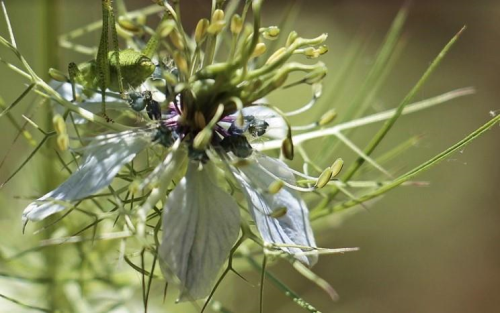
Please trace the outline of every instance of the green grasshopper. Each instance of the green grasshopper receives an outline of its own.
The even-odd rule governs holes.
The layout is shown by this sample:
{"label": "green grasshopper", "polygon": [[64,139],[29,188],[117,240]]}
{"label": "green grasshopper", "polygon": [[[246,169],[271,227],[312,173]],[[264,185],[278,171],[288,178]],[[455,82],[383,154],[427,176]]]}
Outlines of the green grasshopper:
{"label": "green grasshopper", "polygon": [[[135,88],[142,84],[146,79],[152,75],[156,67],[151,58],[155,52],[159,41],[158,31],[151,38],[145,47],[141,52],[131,49],[127,49],[120,51],[118,48],[118,37],[116,27],[116,21],[111,0],[102,0],[102,29],[100,41],[96,58],[78,65],[73,62],[69,64],[68,68],[69,80],[72,86],[73,101],[76,101],[76,90],[75,85],[78,84],[84,88],[83,92],[89,96],[99,88],[102,96],[102,115],[107,118],[106,111],[105,96],[105,92],[107,88],[112,91],[119,92],[122,98],[125,98],[124,85],[128,88]],[[110,28],[114,50],[109,52],[108,45],[108,28]]]}

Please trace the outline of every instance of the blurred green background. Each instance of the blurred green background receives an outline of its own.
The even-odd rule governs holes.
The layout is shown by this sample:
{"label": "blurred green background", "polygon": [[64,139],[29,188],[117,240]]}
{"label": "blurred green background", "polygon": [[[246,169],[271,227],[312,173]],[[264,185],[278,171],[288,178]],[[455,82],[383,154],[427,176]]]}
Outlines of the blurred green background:
{"label": "blurred green background", "polygon": [[[417,179],[431,182],[429,187],[401,187],[368,206],[368,210],[355,208],[328,218],[328,230],[318,233],[318,244],[324,247],[360,247],[360,252],[323,257],[313,270],[334,286],[341,298],[335,304],[317,287],[303,278],[284,262],[270,270],[322,312],[498,312],[500,308],[500,205],[500,164],[500,129],[496,127],[491,131]],[[461,87],[474,86],[478,93],[401,119],[377,151],[378,156],[411,136],[423,134],[424,138],[417,146],[393,161],[392,166],[403,172],[423,162],[459,140],[488,120],[491,111],[500,110],[500,22],[500,3],[496,1],[441,1],[413,1],[403,37],[405,46],[369,113],[395,107],[417,81],[428,65],[450,38],[466,23],[468,29],[418,96],[421,100]],[[366,75],[393,19],[402,5],[403,1],[372,1],[368,0],[328,1],[311,0],[302,2],[295,28],[301,35],[312,36],[322,32],[329,33],[328,45],[331,51],[321,59],[330,67],[327,82],[333,80],[341,67],[354,38],[364,38],[365,47],[346,81],[346,88],[337,103],[339,112],[354,98],[362,80]],[[6,0],[19,48],[38,74],[44,73],[50,65],[64,70],[70,61],[82,62],[88,58],[57,48],[56,36],[100,18],[100,1],[80,1]],[[39,167],[31,165],[0,191],[0,252],[18,251],[35,245],[37,238],[29,233],[21,235],[21,213],[28,201],[19,198],[43,193],[35,188]],[[225,281],[216,296],[233,312],[258,312],[258,288],[233,277]],[[268,282],[265,289],[265,312],[301,312],[303,311]],[[0,95],[10,104],[23,90],[25,81],[0,64]],[[26,286],[0,276],[0,293],[36,304],[41,291],[25,294]],[[206,0],[182,0],[188,30],[210,11]],[[0,181],[4,181],[30,149],[20,140],[0,171]],[[272,0],[264,3],[264,25],[276,24],[289,1]],[[297,107],[309,97],[308,92],[298,90],[291,93],[281,93],[271,98],[282,107]],[[151,312],[190,312],[191,306],[161,305],[162,285],[158,284],[153,293]],[[3,117],[0,121],[1,146],[0,158],[5,157],[15,135],[11,125]],[[380,124],[359,129],[351,139],[362,146],[378,128]],[[27,312],[5,300],[0,298],[0,312]],[[344,148],[337,153],[348,164],[354,160],[354,155]],[[30,103],[27,98],[13,112],[18,119]],[[255,286],[258,282],[258,273],[244,272],[244,276]],[[81,41],[91,44],[98,42],[99,34],[95,32]],[[151,1],[127,1],[131,9],[143,6]],[[141,311],[140,288],[135,296],[137,304],[130,312]],[[0,57],[13,61],[9,51],[0,47]],[[48,26],[57,28],[57,34],[48,35]],[[2,22],[0,30],[5,37],[6,31]],[[323,106],[329,105],[329,101],[324,99]],[[49,179],[53,185],[58,181]]]}

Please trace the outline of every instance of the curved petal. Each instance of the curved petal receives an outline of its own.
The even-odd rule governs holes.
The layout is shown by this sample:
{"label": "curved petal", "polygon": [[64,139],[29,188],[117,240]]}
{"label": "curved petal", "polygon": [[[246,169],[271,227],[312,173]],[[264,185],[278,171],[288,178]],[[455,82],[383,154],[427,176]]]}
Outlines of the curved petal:
{"label": "curved petal", "polygon": [[[288,166],[279,160],[264,156],[257,157],[257,162],[252,162],[245,166],[239,168],[244,174],[244,176],[235,172],[236,177],[242,186],[248,202],[251,213],[256,223],[258,229],[265,242],[287,245],[297,245],[302,246],[315,247],[315,241],[309,221],[307,206],[296,191],[289,188],[285,187],[275,194],[270,194],[262,191],[267,189],[276,179],[264,171],[261,167],[263,167],[284,181],[291,183],[295,183],[295,179],[293,175],[289,170]],[[311,252],[306,256],[300,248],[282,247],[282,250],[290,254],[303,263],[309,266],[314,265],[317,261],[317,254]],[[277,217],[272,216],[272,213],[282,208],[286,208],[286,212],[284,215]]]}
{"label": "curved petal", "polygon": [[168,281],[177,281],[171,276],[172,271],[181,283],[182,289],[179,301],[205,298],[209,294],[220,270],[238,236],[240,225],[239,208],[231,196],[217,186],[214,176],[206,166],[199,172],[195,163],[190,163],[186,175],[179,183],[169,196],[163,212],[163,239],[159,252],[163,272]]}
{"label": "curved petal", "polygon": [[99,191],[110,184],[123,165],[129,162],[142,150],[150,143],[150,137],[140,133],[137,136],[128,132],[122,136],[118,135],[107,140],[106,144],[100,144],[98,141],[94,140],[85,151],[80,168],[58,187],[30,204],[23,212],[23,220],[39,221],[53,214],[64,210],[70,203],[87,197]]}

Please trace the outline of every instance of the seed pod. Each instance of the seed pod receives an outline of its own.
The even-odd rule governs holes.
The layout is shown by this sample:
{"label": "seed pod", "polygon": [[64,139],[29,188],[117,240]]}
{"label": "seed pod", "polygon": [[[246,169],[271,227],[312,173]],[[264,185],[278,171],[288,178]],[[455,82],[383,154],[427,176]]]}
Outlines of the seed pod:
{"label": "seed pod", "polygon": [[281,180],[276,180],[269,185],[268,189],[268,193],[272,194],[276,194],[277,193],[283,188],[284,184],[285,183]]}
{"label": "seed pod", "polygon": [[320,189],[318,188],[322,188],[327,185],[327,184],[330,180],[332,176],[332,169],[329,167],[325,169],[317,180],[314,187]]}
{"label": "seed pod", "polygon": [[207,31],[208,28],[210,23],[208,20],[209,19],[201,19],[198,23],[196,27],[195,34],[195,40],[197,44],[199,44],[205,39]]}
{"label": "seed pod", "polygon": [[332,172],[332,178],[337,176],[340,172],[342,170],[344,162],[343,161],[341,158],[338,158],[332,165],[330,168]]}

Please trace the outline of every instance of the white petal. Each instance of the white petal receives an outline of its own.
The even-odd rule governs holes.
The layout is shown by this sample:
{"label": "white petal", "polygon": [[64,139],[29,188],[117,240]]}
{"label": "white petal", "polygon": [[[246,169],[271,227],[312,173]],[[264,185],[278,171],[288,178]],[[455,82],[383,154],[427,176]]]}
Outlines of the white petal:
{"label": "white petal", "polygon": [[244,107],[242,111],[244,116],[253,116],[258,119],[266,121],[269,125],[266,131],[265,136],[272,138],[278,139],[282,139],[286,137],[287,133],[287,125],[285,121],[281,116],[271,109],[267,107],[257,105],[257,106]]}
{"label": "white petal", "polygon": [[[77,105],[91,112],[96,113],[100,113],[102,109],[102,97],[100,92],[96,92],[90,97],[81,102]],[[121,111],[125,110],[129,110],[133,111],[126,101],[120,99],[115,97],[105,96],[106,104],[106,109]],[[70,83],[64,83],[52,80],[49,84],[52,88],[58,92],[64,99],[69,100],[73,98],[72,92],[72,88]],[[77,115],[73,115],[75,124],[84,124],[89,121]],[[60,114],[64,113],[65,108],[59,105],[55,105],[54,107],[56,111]],[[80,95],[82,95],[82,88],[80,85],[76,85],[76,92]]]}
{"label": "white petal", "polygon": [[96,140],[90,144],[82,159],[82,166],[62,184],[54,190],[28,205],[23,214],[23,220],[39,221],[55,213],[62,211],[73,202],[84,198],[94,194],[110,184],[123,165],[131,161],[137,153],[144,149],[150,142],[150,138],[142,133],[138,136],[127,133],[125,136],[116,136],[108,140],[106,145],[98,144]]}
{"label": "white petal", "polygon": [[204,298],[210,293],[218,274],[238,236],[240,225],[239,209],[232,197],[217,186],[215,177],[206,166],[199,172],[195,163],[189,163],[186,176],[179,183],[169,196],[163,212],[163,240],[160,247],[159,255],[164,264],[160,263],[165,276],[170,283],[176,281],[171,274],[173,272],[181,284],[182,289],[180,297],[180,301]]}
{"label": "white petal", "polygon": [[[315,247],[315,241],[309,221],[308,210],[305,203],[296,191],[286,187],[284,187],[277,193],[273,195],[264,192],[276,179],[264,171],[261,166],[266,168],[270,172],[284,180],[290,183],[295,183],[295,179],[293,175],[289,170],[288,166],[279,160],[263,156],[257,159],[258,162],[252,162],[245,166],[238,168],[244,173],[246,177],[236,172],[235,175],[241,184],[249,204],[250,211],[256,223],[258,229],[265,242],[270,243]],[[296,259],[309,266],[315,265],[318,256],[314,254],[303,255],[303,250],[296,248],[281,248],[286,252],[294,255]],[[284,207],[287,209],[286,214],[278,218],[270,216],[274,211]]]}

